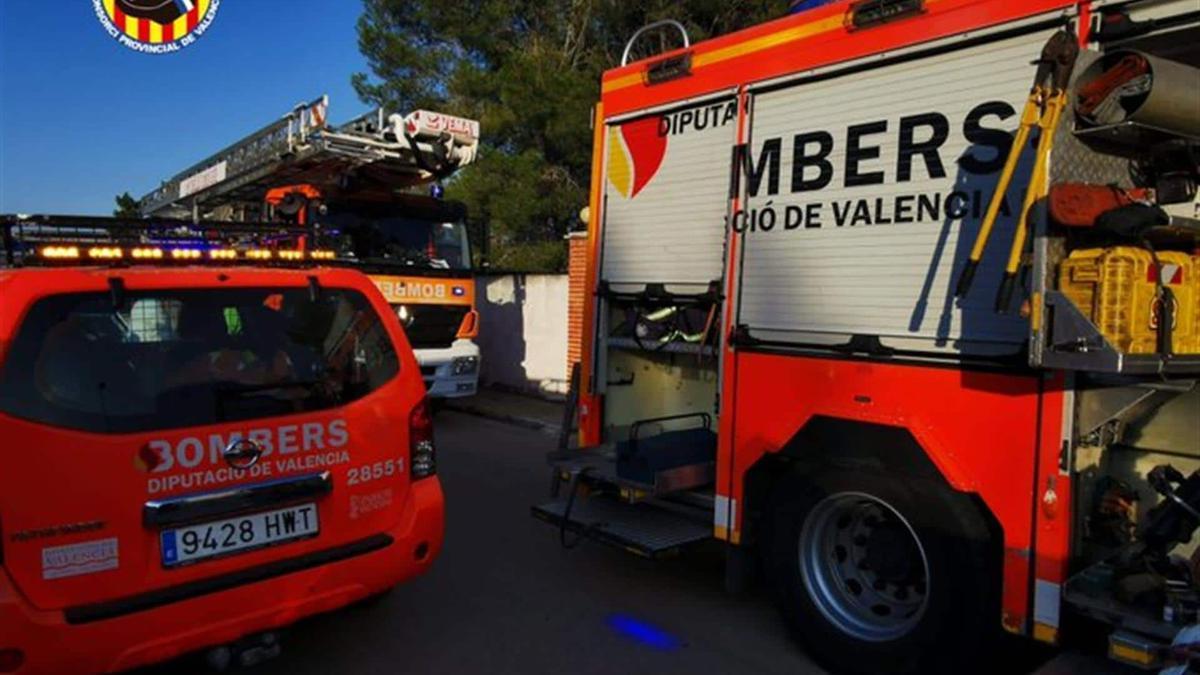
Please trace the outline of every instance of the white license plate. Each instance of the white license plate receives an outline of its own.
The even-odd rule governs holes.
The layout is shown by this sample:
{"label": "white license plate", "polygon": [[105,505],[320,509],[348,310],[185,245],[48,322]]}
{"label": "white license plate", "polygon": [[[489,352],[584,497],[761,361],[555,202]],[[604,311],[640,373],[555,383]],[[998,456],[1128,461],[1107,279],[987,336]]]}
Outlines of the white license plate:
{"label": "white license plate", "polygon": [[238,552],[316,535],[319,531],[317,505],[310,503],[301,505],[185,527],[160,532],[162,565],[171,566]]}

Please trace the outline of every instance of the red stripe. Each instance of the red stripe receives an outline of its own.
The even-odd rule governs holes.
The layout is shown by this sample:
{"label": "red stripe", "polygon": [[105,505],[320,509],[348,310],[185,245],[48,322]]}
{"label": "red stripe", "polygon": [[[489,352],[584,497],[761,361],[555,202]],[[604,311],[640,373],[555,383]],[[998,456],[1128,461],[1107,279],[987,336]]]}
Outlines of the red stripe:
{"label": "red stripe", "polygon": [[114,25],[121,31],[125,31],[125,24],[126,18],[122,10],[114,2],[113,15],[112,17]]}
{"label": "red stripe", "polygon": [[199,15],[199,2],[197,1],[192,9],[187,13],[187,30],[189,33],[194,30],[198,23]]}
{"label": "red stripe", "polygon": [[138,39],[142,42],[150,42],[150,29],[149,20],[145,19],[137,19],[137,25]]}
{"label": "red stripe", "polygon": [[174,22],[169,22],[162,25],[162,32],[163,42],[170,42],[174,40]]}
{"label": "red stripe", "polygon": [[[1165,273],[1163,281],[1164,285],[1181,285],[1183,282],[1183,267],[1172,264],[1165,264],[1162,266]],[[1152,283],[1158,283],[1159,279],[1159,270],[1157,265],[1152,265],[1147,267],[1147,282]]]}

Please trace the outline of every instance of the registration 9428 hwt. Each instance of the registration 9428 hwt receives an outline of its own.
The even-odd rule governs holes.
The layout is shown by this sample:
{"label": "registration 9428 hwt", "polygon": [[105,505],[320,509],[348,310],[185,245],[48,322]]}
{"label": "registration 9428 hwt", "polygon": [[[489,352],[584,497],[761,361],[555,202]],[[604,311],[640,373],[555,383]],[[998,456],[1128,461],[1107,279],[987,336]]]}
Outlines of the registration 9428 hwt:
{"label": "registration 9428 hwt", "polygon": [[242,552],[261,547],[314,536],[319,532],[318,512],[315,504],[310,503],[301,505],[164,531],[161,535],[162,561],[164,566],[174,566],[217,556]]}

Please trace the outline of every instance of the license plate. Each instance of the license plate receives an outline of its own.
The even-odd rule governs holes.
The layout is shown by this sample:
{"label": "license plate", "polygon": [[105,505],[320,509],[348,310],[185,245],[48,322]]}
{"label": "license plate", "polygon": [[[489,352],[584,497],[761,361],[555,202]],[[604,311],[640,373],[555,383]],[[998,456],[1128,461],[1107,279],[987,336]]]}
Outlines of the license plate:
{"label": "license plate", "polygon": [[317,535],[319,531],[317,505],[310,503],[301,505],[185,527],[161,532],[161,554],[163,565],[172,566],[244,551]]}

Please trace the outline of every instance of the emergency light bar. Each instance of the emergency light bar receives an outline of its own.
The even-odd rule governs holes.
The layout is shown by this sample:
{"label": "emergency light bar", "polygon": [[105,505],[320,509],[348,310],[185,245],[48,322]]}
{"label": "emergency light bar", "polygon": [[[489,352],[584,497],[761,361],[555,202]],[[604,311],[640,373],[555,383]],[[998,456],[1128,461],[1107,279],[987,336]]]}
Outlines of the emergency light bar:
{"label": "emergency light bar", "polygon": [[3,256],[9,265],[102,263],[113,264],[166,264],[245,263],[258,265],[300,264],[333,261],[339,257],[328,245],[322,246],[324,232],[288,224],[270,223],[196,223],[181,220],[104,218],[80,216],[0,216],[0,231]]}
{"label": "emergency light bar", "polygon": [[34,258],[47,262],[57,263],[83,261],[102,261],[107,262],[128,260],[147,263],[178,262],[192,263],[205,262],[228,262],[240,260],[258,263],[275,261],[282,262],[331,261],[337,257],[334,251],[321,249],[309,250],[255,248],[243,250],[228,248],[217,248],[209,249],[189,247],[174,248],[155,246],[83,246],[66,241],[37,247],[34,252]]}

